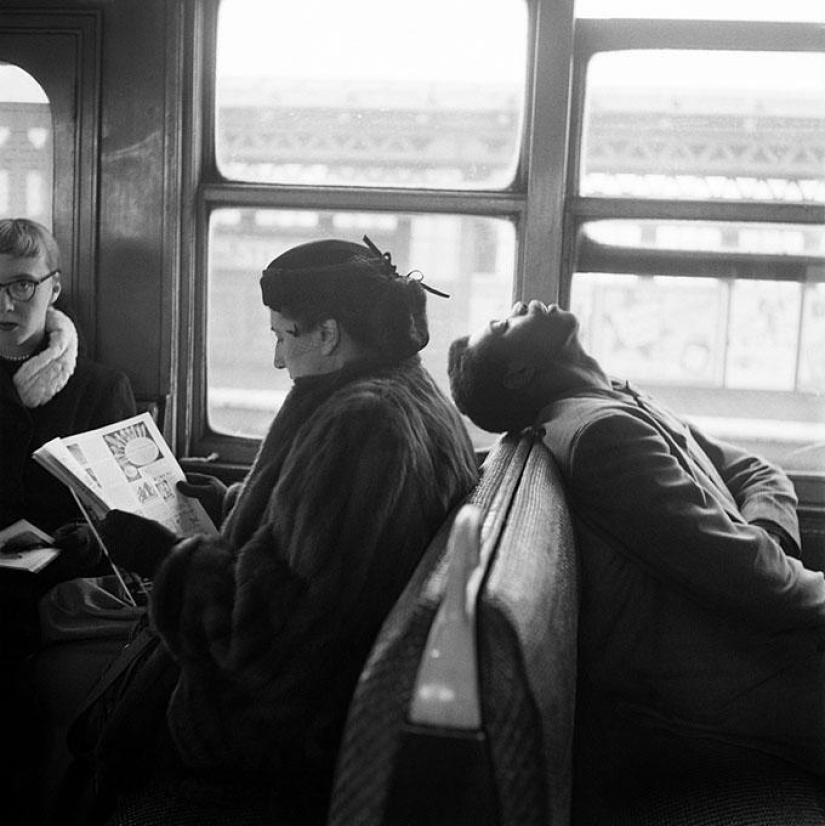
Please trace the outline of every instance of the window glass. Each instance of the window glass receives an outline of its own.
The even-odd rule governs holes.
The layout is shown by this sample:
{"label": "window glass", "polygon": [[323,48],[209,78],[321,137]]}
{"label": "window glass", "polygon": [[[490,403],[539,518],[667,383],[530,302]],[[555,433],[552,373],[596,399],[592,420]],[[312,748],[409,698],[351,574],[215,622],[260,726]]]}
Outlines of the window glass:
{"label": "window glass", "polygon": [[22,69],[14,65],[0,62],[0,212],[5,216],[30,218],[50,227],[52,219],[53,159],[53,139],[51,110],[47,96],[36,80]]}
{"label": "window glass", "polygon": [[780,3],[773,0],[692,0],[688,3],[683,0],[575,0],[576,17],[611,18],[691,19],[796,22],[825,22],[825,8],[821,0],[784,0]]}
{"label": "window glass", "polygon": [[577,274],[573,282],[571,307],[582,323],[583,342],[604,367],[620,377],[633,380],[720,386],[724,379],[726,324],[729,297],[725,282],[701,278],[668,278],[613,274]]}
{"label": "window glass", "polygon": [[582,195],[683,200],[716,200],[825,203],[825,53],[720,52],[685,50],[632,50],[595,54],[588,68],[580,190]]}
{"label": "window glass", "polygon": [[791,466],[795,452],[825,440],[825,372],[822,355],[825,338],[825,286],[822,282],[803,284],[794,282],[648,276],[602,273],[578,273],[573,278],[571,306],[582,322],[582,341],[610,374],[639,383],[681,413],[721,437],[748,445],[764,456]]}
{"label": "window glass", "polygon": [[821,258],[825,261],[825,230],[822,226],[733,222],[658,220],[604,220],[585,224],[584,229],[586,237],[596,243],[621,248],[662,251],[686,251],[724,253],[744,255],[751,254]]}
{"label": "window glass", "polygon": [[821,267],[819,273],[820,283],[811,286],[803,294],[803,305],[801,338],[799,384],[801,389],[812,392],[825,393],[825,267]]}
{"label": "window glass", "polygon": [[518,160],[525,95],[528,20],[526,0],[486,0],[483,14],[479,14],[477,0],[421,0],[407,4],[370,0],[335,3],[328,0],[303,0],[299,3],[275,3],[268,0],[223,0],[220,7],[217,53],[216,158],[221,173],[228,178],[243,181],[325,185],[362,185],[466,189],[507,187],[512,183]]}
{"label": "window glass", "polygon": [[[320,238],[337,237],[359,241],[365,233],[382,251],[390,251],[401,274],[418,269],[428,284],[449,294],[449,300],[427,294],[430,341],[422,353],[423,362],[447,394],[447,351],[452,340],[506,311],[510,307],[515,259],[515,228],[509,221],[475,216],[366,213],[260,209],[220,209],[211,213],[208,306],[208,414],[211,427],[220,433],[260,438],[292,385],[286,371],[273,368],[274,341],[269,330],[269,313],[260,300],[259,278],[266,265],[279,254],[297,244]],[[472,431],[479,447],[492,442],[491,435]]]}

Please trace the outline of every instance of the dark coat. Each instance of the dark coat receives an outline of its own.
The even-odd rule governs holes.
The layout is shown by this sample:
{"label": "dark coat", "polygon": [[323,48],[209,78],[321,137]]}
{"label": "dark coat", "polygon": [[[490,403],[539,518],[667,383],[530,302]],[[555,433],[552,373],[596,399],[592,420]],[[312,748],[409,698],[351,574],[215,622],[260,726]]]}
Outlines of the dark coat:
{"label": "dark coat", "polygon": [[169,707],[167,722],[180,755],[189,767],[227,778],[257,779],[280,795],[324,809],[349,701],[359,674],[381,624],[443,519],[476,480],[476,461],[467,433],[454,407],[445,398],[415,357],[395,367],[347,370],[325,376],[299,379],[272,427],[219,538],[186,539],[161,566],[154,580],[152,607],[154,621],[183,671]]}
{"label": "dark coat", "polygon": [[80,356],[68,382],[58,393],[42,406],[30,408],[24,407],[8,372],[0,369],[0,519],[0,527],[4,527],[19,519],[25,518],[48,532],[67,522],[81,516],[68,489],[31,459],[32,452],[49,440],[99,427],[135,415],[135,399],[126,375]]}
{"label": "dark coat", "polygon": [[580,682],[582,694],[609,719],[622,718],[646,726],[694,736],[709,736],[761,749],[823,773],[825,765],[825,577],[798,561],[799,537],[793,485],[779,469],[739,448],[711,439],[628,387],[616,385],[614,391],[584,393],[557,401],[545,411],[545,441],[558,462],[568,490],[576,522],[582,597],[580,617]]}

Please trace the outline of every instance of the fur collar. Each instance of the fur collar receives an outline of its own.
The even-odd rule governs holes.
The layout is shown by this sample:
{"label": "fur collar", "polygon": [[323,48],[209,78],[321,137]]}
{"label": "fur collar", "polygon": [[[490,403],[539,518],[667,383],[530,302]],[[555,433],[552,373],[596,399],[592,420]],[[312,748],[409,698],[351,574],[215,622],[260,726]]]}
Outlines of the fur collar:
{"label": "fur collar", "polygon": [[75,327],[70,318],[62,312],[54,308],[48,308],[45,329],[48,341],[46,348],[25,361],[15,374],[13,380],[23,405],[28,408],[38,407],[44,405],[63,389],[74,372],[78,353],[78,339]]}

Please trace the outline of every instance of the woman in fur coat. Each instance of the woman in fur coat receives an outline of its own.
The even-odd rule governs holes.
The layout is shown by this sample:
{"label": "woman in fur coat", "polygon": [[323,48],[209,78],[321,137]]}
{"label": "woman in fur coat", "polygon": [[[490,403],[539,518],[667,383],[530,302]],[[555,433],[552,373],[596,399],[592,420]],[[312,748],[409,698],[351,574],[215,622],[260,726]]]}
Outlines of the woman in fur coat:
{"label": "woman in fur coat", "polygon": [[367,246],[333,239],[301,245],[277,257],[264,272],[261,285],[275,339],[274,365],[288,370],[295,384],[266,436],[245,482],[227,498],[215,479],[183,487],[214,512],[223,499],[229,507],[219,536],[154,541],[151,548],[133,541],[146,521],[114,511],[103,525],[110,550],[126,567],[154,576],[150,615],[181,671],[165,715],[181,776],[263,789],[296,820],[323,821],[336,757],[352,692],[378,630],[440,524],[476,480],[476,459],[460,417],[422,366],[417,352],[428,343],[425,288],[419,280],[398,274],[388,253],[381,254],[366,237]]}

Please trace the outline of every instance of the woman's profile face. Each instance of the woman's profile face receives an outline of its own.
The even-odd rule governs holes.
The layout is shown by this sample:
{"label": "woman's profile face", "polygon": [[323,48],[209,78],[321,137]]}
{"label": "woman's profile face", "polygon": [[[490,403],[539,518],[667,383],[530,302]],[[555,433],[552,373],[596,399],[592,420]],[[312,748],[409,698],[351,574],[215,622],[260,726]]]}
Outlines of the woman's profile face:
{"label": "woman's profile face", "polygon": [[322,339],[319,325],[309,329],[300,326],[297,321],[287,315],[274,310],[270,310],[271,329],[275,336],[274,366],[278,369],[286,368],[293,380],[302,376],[317,375],[332,372],[336,367],[322,351]]}
{"label": "woman's profile face", "polygon": [[[56,277],[45,279],[37,286],[31,299],[26,302],[15,300],[6,289],[0,290],[0,351],[9,356],[28,354],[38,348],[44,337],[47,311],[60,293],[60,284]],[[17,281],[39,281],[50,272],[44,254],[34,258],[21,258],[6,254],[0,254],[0,288]]]}

